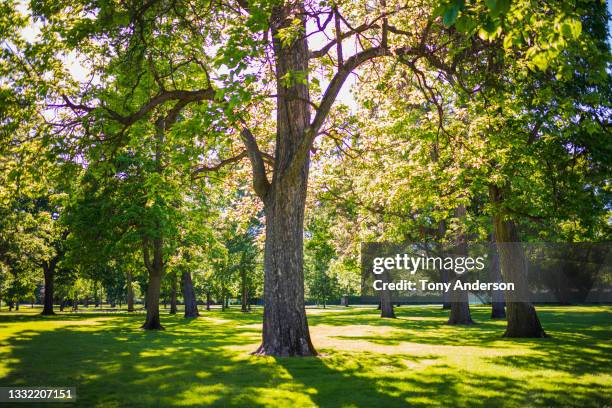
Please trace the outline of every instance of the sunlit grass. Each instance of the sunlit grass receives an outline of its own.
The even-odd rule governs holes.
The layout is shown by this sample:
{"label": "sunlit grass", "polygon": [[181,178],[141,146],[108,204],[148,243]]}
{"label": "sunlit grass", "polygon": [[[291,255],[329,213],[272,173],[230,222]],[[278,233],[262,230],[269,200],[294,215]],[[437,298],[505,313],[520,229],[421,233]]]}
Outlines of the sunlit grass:
{"label": "sunlit grass", "polygon": [[433,307],[402,307],[397,310],[398,320],[380,319],[372,308],[309,309],[309,320],[314,343],[321,355],[317,358],[285,359],[254,357],[247,354],[256,348],[260,335],[261,309],[245,315],[237,310],[202,312],[202,318],[189,320],[163,314],[164,331],[151,333],[138,330],[143,314],[111,313],[66,313],[51,317],[36,316],[36,309],[23,308],[19,313],[0,312],[0,386],[77,386],[78,406],[88,407],[141,406],[329,406],[358,407],[381,406],[507,407],[543,406],[601,407],[612,404],[612,306],[590,306],[586,307],[539,307],[540,318],[551,337],[546,339],[502,339],[505,322],[488,320],[489,309],[482,307],[472,309],[478,325],[467,327],[446,326],[447,312]]}

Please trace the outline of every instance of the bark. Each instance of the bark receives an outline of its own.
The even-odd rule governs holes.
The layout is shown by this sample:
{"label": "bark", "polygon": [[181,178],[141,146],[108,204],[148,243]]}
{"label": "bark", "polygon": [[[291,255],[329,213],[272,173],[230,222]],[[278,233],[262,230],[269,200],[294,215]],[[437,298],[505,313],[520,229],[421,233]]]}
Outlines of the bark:
{"label": "bark", "polygon": [[[493,219],[495,239],[499,255],[502,277],[506,283],[514,283],[515,291],[505,291],[506,297],[507,328],[504,336],[518,338],[540,338],[546,336],[533,305],[529,300],[529,290],[527,280],[527,261],[519,239],[517,228],[513,221],[505,218],[499,207]],[[503,202],[503,194],[499,187],[490,185],[490,199],[493,204],[500,206]]]}
{"label": "bark", "polygon": [[[497,290],[492,290],[491,296],[492,304],[491,319],[499,319],[506,318],[504,296],[503,291]],[[499,283],[503,282],[500,266],[498,252],[495,243],[492,242],[490,254],[491,263],[490,268],[490,281]]]}
{"label": "bark", "polygon": [[[451,304],[450,293],[446,292],[443,292],[442,297],[442,309],[444,310],[451,309]],[[441,277],[441,282],[446,283],[450,282],[449,281],[450,272],[446,269],[442,268],[440,271]]]}
{"label": "bark", "polygon": [[[391,294],[390,290],[380,290],[381,301],[380,302],[381,318],[396,318],[394,311]],[[382,283],[389,283],[390,279],[388,271],[384,271],[381,276]]]}
{"label": "bark", "polygon": [[207,290],[206,295],[206,310],[209,311],[210,311],[211,301],[211,294],[209,290]]}
{"label": "bark", "polygon": [[[471,315],[469,307],[469,295],[467,290],[452,290],[450,297],[450,316],[447,324],[452,325],[465,325],[474,324]],[[459,231],[457,238],[455,256],[462,257],[468,256],[467,239],[466,235],[464,231]],[[464,276],[461,274],[457,274],[453,271],[450,271],[451,277],[451,289],[457,281],[464,282]],[[466,211],[464,205],[459,205],[456,210],[456,216],[460,219],[464,219],[466,215]]]}
{"label": "bark", "polygon": [[146,319],[144,323],[141,327],[146,330],[162,330],[164,329],[160,322],[159,304],[160,298],[161,282],[164,268],[162,256],[162,252],[163,242],[161,238],[157,238],[153,240],[153,259],[151,262],[149,251],[150,251],[148,242],[145,240],[143,247],[143,254],[149,274],[149,282],[146,295],[147,307]]}
{"label": "bark", "polygon": [[60,307],[60,312],[63,312],[64,310],[66,301],[63,298],[60,303],[59,309]]}
{"label": "bark", "polygon": [[56,263],[52,260],[43,264],[44,280],[44,293],[43,308],[42,315],[54,315],[53,305],[54,287],[54,279],[55,267]]}
{"label": "bark", "polygon": [[193,318],[199,316],[199,312],[197,306],[197,302],[193,285],[191,274],[189,271],[184,271],[182,274],[182,289],[185,309],[184,314],[184,318]]}
{"label": "bark", "polygon": [[241,287],[241,311],[243,312],[247,312],[248,310],[247,306],[248,300],[248,293],[247,284],[246,271],[243,270],[241,273],[241,280],[242,278]]}
{"label": "bark", "polygon": [[312,356],[317,354],[311,341],[304,304],[303,243],[304,212],[309,168],[309,151],[300,149],[300,145],[313,135],[309,133],[310,119],[309,95],[307,81],[294,81],[289,85],[284,80],[287,74],[298,72],[307,77],[309,52],[306,36],[301,36],[290,44],[281,45],[279,30],[291,26],[296,18],[300,20],[301,30],[306,32],[303,3],[295,2],[272,8],[271,25],[276,67],[277,95],[277,133],[273,181],[268,185],[260,179],[256,190],[263,199],[266,219],[266,233],[264,271],[264,309],[262,343],[253,354],[277,356]]}
{"label": "bark", "polygon": [[171,280],[171,284],[170,303],[170,310],[169,314],[173,315],[177,313],[177,277],[175,273],[174,273],[170,276]]}
{"label": "bark", "polygon": [[134,312],[134,296],[133,281],[133,277],[131,272],[127,272],[127,311],[130,312]]}

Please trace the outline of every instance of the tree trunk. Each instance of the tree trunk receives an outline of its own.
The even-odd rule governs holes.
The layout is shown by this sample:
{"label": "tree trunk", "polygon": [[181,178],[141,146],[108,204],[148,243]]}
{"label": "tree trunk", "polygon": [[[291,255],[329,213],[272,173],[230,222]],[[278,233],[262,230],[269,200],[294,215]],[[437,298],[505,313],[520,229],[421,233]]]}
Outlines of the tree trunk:
{"label": "tree trunk", "polygon": [[52,262],[47,262],[43,265],[44,279],[44,284],[45,290],[44,294],[43,307],[42,315],[54,315],[53,305],[54,287],[54,280],[55,264]]}
{"label": "tree trunk", "polygon": [[241,274],[241,311],[243,312],[247,312],[247,300],[248,296],[247,291],[247,286],[246,271],[242,269]]}
{"label": "tree trunk", "polygon": [[[491,296],[492,304],[491,319],[499,319],[506,318],[504,296],[503,291],[497,290],[492,290]],[[501,274],[498,251],[494,242],[491,244],[490,257],[491,261],[490,266],[490,281],[499,283],[503,282]]]}
{"label": "tree trunk", "polygon": [[[386,289],[380,291],[381,300],[380,302],[381,318],[396,318],[394,311],[393,303],[392,302],[391,291]],[[385,270],[381,276],[381,280],[385,283],[389,283],[390,279],[389,272]]]}
{"label": "tree trunk", "polygon": [[310,159],[300,147],[310,134],[310,100],[308,88],[308,66],[309,52],[306,35],[300,35],[289,43],[282,44],[280,31],[293,26],[304,34],[306,30],[304,6],[302,2],[287,2],[273,8],[270,21],[274,50],[277,91],[276,146],[273,178],[263,197],[266,226],[266,235],[264,265],[264,310],[262,343],[254,354],[277,356],[312,356],[317,354],[310,337],[304,302],[303,245],[303,232],[304,212]]}
{"label": "tree trunk", "polygon": [[[466,325],[473,324],[469,307],[469,293],[465,290],[452,290],[450,298],[450,316],[447,324],[452,325]],[[465,232],[460,230],[457,236],[457,246],[454,256],[461,257],[468,257],[467,238]],[[463,274],[458,274],[454,271],[449,271],[449,273],[452,277],[450,280],[452,288],[457,281],[464,282]],[[466,216],[466,211],[465,206],[462,204],[456,208],[456,215],[462,222]]]}
{"label": "tree trunk", "polygon": [[184,303],[184,309],[185,307],[184,316],[186,318],[194,318],[199,316],[199,312],[197,306],[197,302],[190,271],[184,271],[182,274],[182,288]]}
{"label": "tree trunk", "polygon": [[[527,280],[527,263],[523,249],[520,243],[517,228],[512,220],[505,219],[499,207],[493,217],[495,238],[499,256],[502,275],[505,283],[514,283],[515,291],[505,291],[506,297],[507,328],[504,336],[518,338],[537,338],[546,337],[534,307],[529,300],[529,290]],[[499,187],[490,185],[490,198],[493,204],[498,205],[503,204],[503,194]]]}
{"label": "tree trunk", "polygon": [[159,303],[160,297],[161,281],[164,268],[162,254],[163,241],[159,238],[153,240],[153,262],[149,261],[149,249],[146,243],[143,247],[143,251],[145,259],[145,263],[149,272],[149,283],[146,296],[147,302],[147,310],[145,323],[140,327],[146,330],[162,330],[164,329],[160,322]]}
{"label": "tree trunk", "polygon": [[127,272],[127,311],[130,312],[134,312],[134,295],[133,282],[133,277],[131,272]]}
{"label": "tree trunk", "polygon": [[[475,324],[471,318],[471,315],[469,307],[469,299],[468,292],[464,290],[453,290],[451,294],[450,312],[450,316],[447,324],[452,325],[466,325]],[[454,285],[456,281],[464,279],[460,276],[455,277],[457,278],[451,280],[452,285]]]}
{"label": "tree trunk", "polygon": [[60,312],[63,312],[65,307],[65,299],[62,299],[60,302],[59,308],[60,306]]}
{"label": "tree trunk", "polygon": [[[442,294],[442,309],[445,310],[451,309],[451,301],[450,296],[451,294],[445,291]],[[449,277],[451,272],[444,268],[443,267],[440,271],[441,278],[441,282],[446,283],[450,282],[449,281]]]}
{"label": "tree trunk", "polygon": [[207,290],[206,295],[206,310],[209,311],[210,311],[211,301],[211,295],[210,290]]}
{"label": "tree trunk", "polygon": [[303,252],[303,217],[305,193],[305,177],[296,186],[280,188],[273,194],[266,208],[266,224],[264,298],[263,342],[255,353],[259,355],[286,356],[315,356],[316,352],[310,338],[304,303]]}
{"label": "tree trunk", "polygon": [[177,313],[177,277],[175,272],[170,275],[171,281],[170,306],[170,310],[169,314],[173,315]]}

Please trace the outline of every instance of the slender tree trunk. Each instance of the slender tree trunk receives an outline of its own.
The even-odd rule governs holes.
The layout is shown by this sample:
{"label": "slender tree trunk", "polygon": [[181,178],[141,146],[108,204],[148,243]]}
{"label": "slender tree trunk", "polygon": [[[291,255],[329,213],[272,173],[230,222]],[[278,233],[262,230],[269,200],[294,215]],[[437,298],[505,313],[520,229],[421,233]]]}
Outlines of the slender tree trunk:
{"label": "slender tree trunk", "polygon": [[169,314],[173,315],[177,313],[177,278],[176,273],[172,273],[170,277],[171,279],[171,283],[170,304],[170,310]]}
{"label": "slender tree trunk", "polygon": [[[527,261],[519,239],[517,228],[513,221],[504,218],[500,207],[493,218],[495,239],[499,255],[502,275],[505,283],[514,283],[515,291],[505,291],[506,297],[507,328],[504,336],[518,338],[537,338],[546,337],[534,307],[528,300],[530,296],[527,280]],[[490,185],[490,199],[494,205],[503,205],[503,194],[499,187]]]}
{"label": "slender tree trunk", "polygon": [[[445,310],[451,309],[451,304],[450,293],[446,291],[442,293],[442,309]],[[443,283],[448,283],[450,279],[450,273],[453,273],[452,272],[444,268],[440,269],[441,281]]]}
{"label": "slender tree trunk", "polygon": [[[451,295],[451,299],[450,316],[447,324],[452,325],[466,325],[473,324],[469,307],[469,293],[465,290],[452,290]],[[457,244],[455,256],[460,257],[468,257],[467,238],[465,233],[462,229],[458,234],[457,239]],[[460,220],[464,220],[466,216],[466,211],[465,206],[462,204],[456,208],[456,215]],[[464,278],[462,274],[458,274],[453,271],[451,271],[451,289],[457,281],[463,282]]]}
{"label": "slender tree trunk", "polygon": [[210,290],[207,290],[206,293],[206,310],[209,311],[210,311],[211,301],[211,295]]}
{"label": "slender tree trunk", "polygon": [[153,261],[151,262],[149,258],[149,249],[146,243],[143,247],[145,262],[149,271],[149,281],[146,298],[147,300],[147,308],[146,319],[144,323],[141,327],[146,330],[163,330],[160,320],[159,306],[161,283],[164,268],[162,254],[163,242],[160,237],[153,240]]}
{"label": "slender tree trunk", "polygon": [[66,303],[65,299],[62,299],[60,302],[59,308],[60,306],[60,312],[63,312],[65,307],[65,301]]}
{"label": "slender tree trunk", "polygon": [[134,296],[133,281],[133,277],[131,272],[127,272],[127,311],[130,312],[134,312]]}
{"label": "slender tree trunk", "polygon": [[182,274],[182,289],[185,309],[184,314],[184,318],[193,318],[199,316],[199,312],[197,306],[197,302],[190,271],[184,271]]}
{"label": "slender tree trunk", "polygon": [[52,262],[47,262],[43,265],[44,279],[44,286],[45,288],[44,293],[43,308],[42,315],[54,315],[53,305],[54,287],[54,280],[55,264]]}
{"label": "slender tree trunk", "polygon": [[247,286],[246,271],[244,270],[242,271],[241,272],[241,311],[243,312],[247,312],[248,295],[247,290]]}
{"label": "slender tree trunk", "polygon": [[[504,296],[503,291],[497,290],[492,290],[491,296],[492,304],[491,319],[497,319],[506,318]],[[490,266],[490,281],[499,283],[503,282],[500,265],[498,252],[494,241],[491,245],[490,256],[491,261]]]}
{"label": "slender tree trunk", "polygon": [[[439,252],[443,254],[445,245],[441,243],[443,243],[446,235],[447,228],[445,219],[438,222],[437,233],[437,238],[439,243],[436,246]],[[447,291],[442,292],[442,309],[447,310],[451,309],[451,294]],[[442,283],[449,283],[451,276],[454,275],[454,272],[442,267],[440,271],[440,277]],[[433,148],[431,153],[433,161],[437,163],[439,158],[437,147]]]}

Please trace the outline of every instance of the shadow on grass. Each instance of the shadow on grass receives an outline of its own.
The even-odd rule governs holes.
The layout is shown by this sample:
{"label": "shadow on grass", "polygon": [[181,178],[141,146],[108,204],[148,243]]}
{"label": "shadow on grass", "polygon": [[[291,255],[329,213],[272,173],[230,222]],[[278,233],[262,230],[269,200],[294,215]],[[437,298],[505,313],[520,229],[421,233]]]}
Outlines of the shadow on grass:
{"label": "shadow on grass", "polygon": [[[610,313],[539,312],[544,325],[554,336],[550,339],[501,339],[505,322],[491,322],[486,319],[487,310],[483,308],[472,311],[482,324],[469,327],[453,327],[444,325],[448,312],[429,308],[399,308],[397,320],[379,319],[375,310],[353,310],[349,312],[311,315],[309,321],[314,330],[323,325],[338,327],[338,333],[342,333],[342,326],[359,325],[390,328],[382,337],[336,335],[342,348],[341,339],[363,340],[373,344],[400,345],[404,342],[419,343],[423,348],[433,345],[493,348],[526,347],[534,354],[486,357],[484,361],[500,370],[495,374],[485,374],[449,364],[433,352],[416,356],[408,353],[388,355],[366,351],[335,351],[321,358],[261,358],[249,356],[244,350],[254,350],[260,337],[261,312],[246,314],[232,311],[205,313],[200,319],[184,319],[178,316],[163,316],[164,332],[145,332],[138,329],[142,315],[96,313],[64,314],[50,317],[0,315],[0,328],[24,323],[24,329],[4,341],[5,351],[1,354],[9,370],[0,380],[0,385],[43,386],[77,386],[78,406],[88,407],[141,406],[353,406],[357,407],[384,406],[444,407],[551,406],[599,407],[610,403],[609,393],[598,383],[569,377],[587,374],[609,374],[611,365],[610,330]],[[527,373],[537,370],[560,370],[569,374],[565,383],[537,386],[505,374],[505,369],[518,369]],[[59,325],[38,330],[33,324],[55,322]]]}

